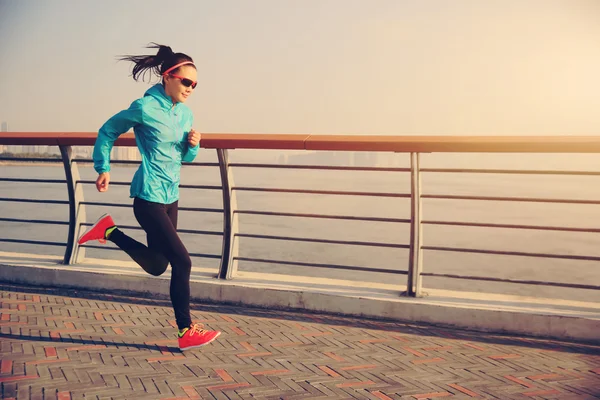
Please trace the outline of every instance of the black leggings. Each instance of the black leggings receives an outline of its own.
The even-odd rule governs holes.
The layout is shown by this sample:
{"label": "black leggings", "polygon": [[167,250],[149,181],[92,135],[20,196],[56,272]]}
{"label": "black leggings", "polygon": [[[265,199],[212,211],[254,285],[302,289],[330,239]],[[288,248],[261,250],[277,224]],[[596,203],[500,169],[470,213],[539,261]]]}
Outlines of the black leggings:
{"label": "black leggings", "polygon": [[177,234],[178,202],[166,205],[135,198],[133,206],[135,217],[147,235],[147,246],[131,238],[117,228],[110,234],[109,239],[124,251],[148,273],[155,276],[159,276],[165,272],[170,262],[172,271],[170,286],[170,295],[178,328],[182,329],[191,325],[191,318],[189,306],[190,298],[190,286],[191,260],[188,252],[183,243]]}

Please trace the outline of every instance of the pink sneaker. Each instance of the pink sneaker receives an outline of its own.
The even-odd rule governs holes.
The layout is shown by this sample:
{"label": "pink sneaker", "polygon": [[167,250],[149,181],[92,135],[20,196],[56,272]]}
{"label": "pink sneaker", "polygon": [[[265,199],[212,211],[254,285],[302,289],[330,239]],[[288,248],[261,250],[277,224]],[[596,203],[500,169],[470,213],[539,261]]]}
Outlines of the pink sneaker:
{"label": "pink sneaker", "polygon": [[104,214],[97,220],[95,224],[88,229],[80,238],[78,242],[80,245],[85,243],[91,240],[97,240],[101,243],[106,243],[106,230],[115,226],[115,224],[112,218],[109,214]]}
{"label": "pink sneaker", "polygon": [[201,329],[199,324],[192,324],[190,328],[185,331],[183,335],[178,337],[178,342],[179,346],[182,351],[203,346],[210,343],[216,339],[221,333],[220,331],[212,331]]}

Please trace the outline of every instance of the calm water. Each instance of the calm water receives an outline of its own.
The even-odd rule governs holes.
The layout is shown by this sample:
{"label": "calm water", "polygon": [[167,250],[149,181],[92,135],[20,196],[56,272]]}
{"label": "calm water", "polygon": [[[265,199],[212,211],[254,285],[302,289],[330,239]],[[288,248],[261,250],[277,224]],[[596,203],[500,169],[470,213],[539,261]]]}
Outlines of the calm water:
{"label": "calm water", "polygon": [[[600,264],[596,262],[429,251],[424,251],[424,270],[429,272],[580,283],[600,285]],[[600,219],[600,205],[582,205],[424,199],[423,204],[423,220],[438,220],[598,228]],[[423,178],[423,193],[435,194],[600,199],[600,177],[458,174],[424,173]],[[424,225],[424,245],[546,253],[600,256],[600,234]],[[401,172],[366,172],[252,169],[234,168],[236,186],[409,193],[409,174]],[[400,249],[308,243],[240,238],[240,257],[363,266],[406,271],[408,251]],[[408,244],[408,224],[379,223],[241,215],[241,233]],[[239,209],[402,218],[410,218],[409,199],[237,192]],[[422,167],[600,170],[598,156],[470,155],[423,155]],[[600,294],[592,291],[548,288],[433,278],[423,278],[425,287],[560,297],[600,302]],[[406,276],[241,262],[240,270],[404,284]],[[67,234],[67,226],[41,225],[0,222],[0,237],[65,242]],[[0,216],[67,221],[68,206],[0,202]],[[0,182],[0,197],[52,199],[67,200],[64,184],[32,184]],[[62,166],[37,165],[0,165],[0,177],[64,179]],[[222,231],[222,218],[220,214],[180,212],[179,228]],[[222,208],[221,191],[182,189],[180,206]],[[188,184],[220,185],[217,167],[187,167],[182,170],[182,182]],[[112,186],[107,193],[99,194],[92,185],[85,185],[85,200],[131,204],[128,186]],[[191,253],[220,254],[221,237],[181,234]],[[88,222],[94,222],[103,212],[110,212],[119,225],[137,225],[131,208],[87,206]],[[0,250],[60,255],[64,248],[0,243]],[[234,162],[256,161],[270,163],[281,157],[281,153],[261,153],[234,151],[231,156]],[[112,172],[112,181],[130,181],[136,168],[115,165]],[[128,259],[122,252],[88,249],[87,255],[95,258]],[[380,158],[379,165],[408,166],[408,156],[399,154]],[[218,260],[194,258],[194,266],[218,268]],[[90,165],[81,166],[82,178],[93,180],[97,176]],[[212,152],[202,151],[199,161],[217,161]],[[290,160],[296,164],[315,160],[291,155]],[[143,231],[129,231],[137,240],[144,240]],[[321,152],[319,164],[328,158]],[[333,164],[342,159],[330,157]]]}

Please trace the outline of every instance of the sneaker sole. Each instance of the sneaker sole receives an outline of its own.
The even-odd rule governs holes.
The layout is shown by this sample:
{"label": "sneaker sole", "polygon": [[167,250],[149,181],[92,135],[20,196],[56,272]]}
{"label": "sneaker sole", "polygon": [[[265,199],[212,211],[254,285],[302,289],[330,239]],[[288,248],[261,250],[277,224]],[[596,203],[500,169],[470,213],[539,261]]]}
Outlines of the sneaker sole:
{"label": "sneaker sole", "polygon": [[198,348],[209,344],[216,340],[221,334],[221,332],[220,332],[212,339],[211,340],[199,345],[191,346],[184,348],[180,348],[181,351],[186,351],[192,349]]}

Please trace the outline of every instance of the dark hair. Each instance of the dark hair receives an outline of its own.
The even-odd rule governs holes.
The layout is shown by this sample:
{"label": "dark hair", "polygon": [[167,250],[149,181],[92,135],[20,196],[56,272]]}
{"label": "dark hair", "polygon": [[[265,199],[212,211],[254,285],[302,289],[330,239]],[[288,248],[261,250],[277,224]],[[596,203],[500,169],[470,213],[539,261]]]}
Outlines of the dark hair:
{"label": "dark hair", "polygon": [[[134,63],[132,74],[133,78],[136,82],[141,74],[143,81],[146,74],[154,74],[161,78],[164,71],[179,63],[187,61],[193,62],[193,59],[184,53],[174,53],[171,47],[154,43],[146,47],[158,49],[157,55],[151,55],[133,56],[131,55],[118,58],[122,61],[130,61]],[[188,64],[193,66],[195,68],[194,64]]]}

